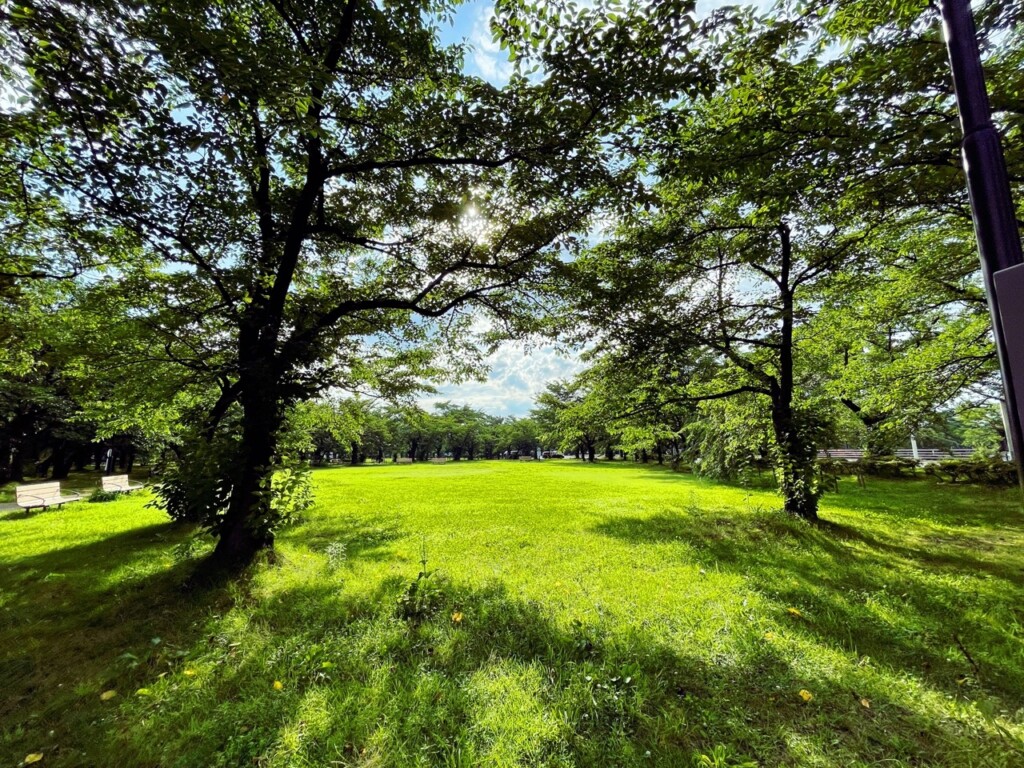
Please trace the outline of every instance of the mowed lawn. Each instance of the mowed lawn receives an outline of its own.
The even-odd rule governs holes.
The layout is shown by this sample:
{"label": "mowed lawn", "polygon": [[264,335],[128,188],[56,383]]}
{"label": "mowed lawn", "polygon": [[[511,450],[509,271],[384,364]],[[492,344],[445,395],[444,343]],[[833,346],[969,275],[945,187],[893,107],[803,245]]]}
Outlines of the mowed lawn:
{"label": "mowed lawn", "polygon": [[[552,462],[344,467],[316,472],[317,505],[278,537],[277,558],[228,588],[189,595],[179,587],[209,543],[191,544],[192,536],[146,505],[148,494],[32,514],[0,515],[0,768],[42,754],[42,766],[958,766],[1024,766],[1024,527],[1016,492],[871,479],[863,490],[849,479],[822,503],[823,525],[814,527],[784,518],[774,494],[711,483],[651,466]],[[416,581],[424,558],[430,575]]]}

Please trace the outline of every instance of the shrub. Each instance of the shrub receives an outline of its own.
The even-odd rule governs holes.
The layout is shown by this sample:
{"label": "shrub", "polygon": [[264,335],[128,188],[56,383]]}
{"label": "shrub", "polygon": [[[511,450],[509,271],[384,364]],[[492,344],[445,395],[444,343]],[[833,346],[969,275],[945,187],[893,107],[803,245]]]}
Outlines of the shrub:
{"label": "shrub", "polygon": [[[158,499],[152,504],[164,509],[171,518],[180,522],[198,523],[210,530],[215,530],[228,506],[232,490],[232,478],[238,474],[238,455],[233,437],[218,436],[215,440],[191,439],[179,450],[176,460],[167,466],[156,489]],[[311,477],[307,464],[289,455],[280,455],[275,459],[274,472],[270,480],[270,487],[261,491],[270,494],[270,504],[274,525],[291,523],[300,512],[313,504]]]}
{"label": "shrub", "polygon": [[918,463],[912,459],[893,456],[875,457],[863,457],[854,463],[854,471],[858,470],[868,475],[883,477],[903,477],[906,470],[912,476],[915,472]]}
{"label": "shrub", "polygon": [[113,501],[117,499],[119,495],[117,492],[109,491],[105,491],[97,487],[88,498],[88,501],[94,503],[99,503]]}
{"label": "shrub", "polygon": [[986,459],[949,459],[925,465],[924,469],[927,474],[950,483],[972,483],[989,485],[999,487],[1008,487],[1017,483],[1016,466],[1012,463],[1003,461],[997,458]]}

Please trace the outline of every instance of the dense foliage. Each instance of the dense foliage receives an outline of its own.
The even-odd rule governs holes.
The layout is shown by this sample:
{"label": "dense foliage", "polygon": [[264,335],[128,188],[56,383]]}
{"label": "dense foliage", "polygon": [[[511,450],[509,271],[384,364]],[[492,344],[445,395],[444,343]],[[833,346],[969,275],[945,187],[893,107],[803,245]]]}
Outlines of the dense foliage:
{"label": "dense foliage", "polygon": [[[787,512],[814,520],[820,494],[817,449],[849,443],[885,456],[912,434],[936,438],[950,417],[969,421],[999,390],[958,153],[959,136],[936,10],[926,2],[779,3],[768,12],[729,6],[699,16],[689,2],[497,3],[489,18],[494,40],[509,56],[509,75],[499,85],[468,73],[466,44],[443,42],[460,3],[407,0],[385,4],[178,0],[158,5],[102,0],[45,1],[1,6],[0,213],[0,474],[20,479],[26,466],[58,477],[116,447],[126,463],[137,450],[166,465],[159,492],[170,515],[201,523],[219,538],[214,564],[239,566],[272,542],[277,526],[308,502],[301,461],[447,455],[459,459],[560,449],[592,460],[621,451],[723,475],[772,466]],[[429,414],[408,404],[434,380],[458,381],[480,373],[485,352],[497,341],[541,332],[580,344],[591,367],[578,378],[550,383],[530,419],[499,420],[450,403]],[[1023,184],[1024,9],[1009,0],[988,0],[977,7],[984,55],[1016,193]],[[990,417],[975,441],[990,456],[1001,447]]]}

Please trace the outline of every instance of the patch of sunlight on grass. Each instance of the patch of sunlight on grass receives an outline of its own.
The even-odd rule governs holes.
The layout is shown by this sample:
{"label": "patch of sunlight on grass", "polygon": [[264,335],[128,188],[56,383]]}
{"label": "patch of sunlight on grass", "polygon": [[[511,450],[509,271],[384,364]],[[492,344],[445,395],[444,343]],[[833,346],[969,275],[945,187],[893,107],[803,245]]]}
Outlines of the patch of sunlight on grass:
{"label": "patch of sunlight on grass", "polygon": [[505,767],[540,762],[547,748],[566,735],[569,724],[560,719],[558,711],[545,706],[544,670],[537,662],[526,664],[512,660],[500,660],[474,673],[466,683],[472,704],[473,720],[470,728],[480,742],[479,757],[488,764]]}

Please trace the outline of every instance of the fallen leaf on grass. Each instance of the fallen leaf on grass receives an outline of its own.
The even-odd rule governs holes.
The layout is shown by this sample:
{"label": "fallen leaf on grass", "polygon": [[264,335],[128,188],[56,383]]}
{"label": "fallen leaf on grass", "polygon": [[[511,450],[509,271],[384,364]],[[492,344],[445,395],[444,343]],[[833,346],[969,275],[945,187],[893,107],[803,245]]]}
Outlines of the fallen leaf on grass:
{"label": "fallen leaf on grass", "polygon": [[463,613],[457,611],[452,614],[452,621],[457,624],[462,622],[463,617]]}
{"label": "fallen leaf on grass", "polygon": [[151,689],[143,687],[136,691],[137,695],[144,696],[148,696],[152,694]]}
{"label": "fallen leaf on grass", "polygon": [[804,688],[799,691],[799,695],[803,700],[805,702],[810,702],[814,698],[812,693]]}
{"label": "fallen leaf on grass", "polygon": [[24,764],[33,764],[42,761],[44,757],[43,753],[29,753],[24,759]]}
{"label": "fallen leaf on grass", "polygon": [[117,691],[112,689],[102,692],[99,698],[103,701],[109,701],[117,696]]}
{"label": "fallen leaf on grass", "polygon": [[868,698],[863,698],[858,699],[863,708],[870,709],[871,707],[870,700],[866,699]]}
{"label": "fallen leaf on grass", "polygon": [[802,618],[803,615],[800,610],[794,607],[787,607],[787,613],[792,616],[799,618]]}
{"label": "fallen leaf on grass", "polygon": [[274,690],[281,691],[283,690],[283,684],[281,681],[275,680],[273,684],[273,686]]}

